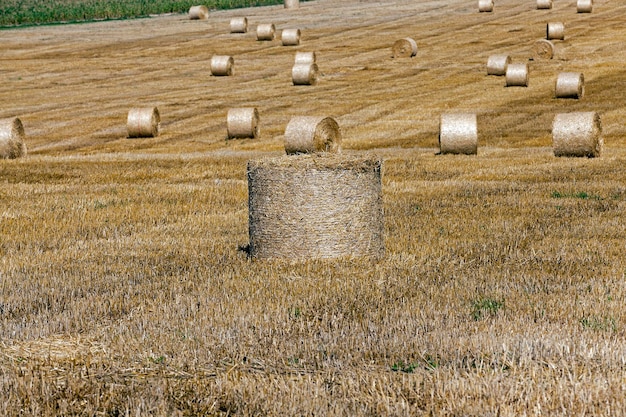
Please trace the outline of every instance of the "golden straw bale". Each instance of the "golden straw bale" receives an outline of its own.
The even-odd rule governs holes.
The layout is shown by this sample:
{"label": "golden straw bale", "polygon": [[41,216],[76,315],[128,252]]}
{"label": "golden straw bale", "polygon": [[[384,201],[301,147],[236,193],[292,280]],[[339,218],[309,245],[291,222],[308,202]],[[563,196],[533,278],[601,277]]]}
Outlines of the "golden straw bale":
{"label": "golden straw bale", "polygon": [[581,157],[597,157],[601,155],[603,146],[602,129],[599,115],[595,112],[574,112],[566,113],[556,114],[552,125],[553,145],[554,155],[558,157],[562,156]]}
{"label": "golden straw bale", "polygon": [[563,72],[558,75],[555,85],[555,98],[572,98],[579,99],[583,97],[584,93],[584,76],[582,73],[568,72]]}
{"label": "golden straw bale", "polygon": [[493,75],[502,76],[506,74],[507,67],[511,63],[511,59],[509,55],[505,54],[498,54],[489,56],[487,64],[487,75]]}
{"label": "golden straw bale", "polygon": [[160,115],[158,109],[155,107],[151,107],[147,108],[133,108],[128,112],[127,123],[128,137],[132,138],[157,137],[159,133],[160,123]]}
{"label": "golden straw bale", "polygon": [[418,48],[417,44],[414,39],[408,37],[396,41],[392,47],[392,58],[409,58],[414,56],[418,53]]}
{"label": "golden straw bale", "polygon": [[194,6],[190,7],[189,12],[189,18],[192,20],[204,20],[208,19],[209,13],[209,11],[207,7],[203,5],[196,5],[198,6]]}
{"label": "golden straw bale", "polygon": [[286,128],[284,137],[286,154],[327,152],[328,153],[340,153],[342,137],[340,128],[337,122],[331,117],[305,116],[296,116],[291,119]]}
{"label": "golden straw bale", "polygon": [[314,52],[296,52],[295,59],[295,64],[315,64],[316,62],[316,53]]}
{"label": "golden straw bale", "polygon": [[494,4],[493,0],[479,0],[479,5],[478,3],[479,11],[480,12],[492,12],[493,10]]}
{"label": "golden straw bale", "polygon": [[565,40],[565,26],[563,22],[548,22],[546,26],[546,40]]}
{"label": "golden straw bale", "polygon": [[321,154],[287,156],[249,161],[247,170],[249,203],[249,254],[255,259],[278,259],[300,261],[304,260],[349,257],[377,260],[384,256],[384,224],[382,190],[382,160],[369,157]]}
{"label": "golden straw bale", "polygon": [[248,21],[247,17],[235,17],[237,18],[232,18],[230,22],[230,32],[233,33],[246,33],[248,30]]}
{"label": "golden straw bale", "polygon": [[275,33],[276,29],[274,24],[259,24],[257,27],[257,40],[260,41],[270,41],[274,40],[275,37]]}
{"label": "golden straw bale", "polygon": [[317,82],[318,68],[317,64],[311,64],[306,63],[302,64],[295,64],[292,69],[292,79],[293,85],[315,85]]}
{"label": "golden straw bale", "polygon": [[298,9],[299,7],[299,0],[284,0],[284,8],[289,9]]}
{"label": "golden straw bale", "polygon": [[259,114],[257,108],[234,108],[229,110],[227,116],[227,130],[229,138],[258,138],[259,134]]}
{"label": "golden straw bale", "polygon": [[537,0],[537,9],[551,9],[552,7],[552,0]]}
{"label": "golden straw bale", "polygon": [[301,31],[298,29],[286,29],[282,31],[281,39],[283,46],[296,46],[300,44],[301,35]]}
{"label": "golden straw bale", "polygon": [[593,5],[593,1],[591,0],[578,0],[577,3],[577,12],[580,13],[591,13],[592,11]]}
{"label": "golden straw bale", "polygon": [[26,156],[27,152],[25,141],[25,133],[22,122],[19,118],[8,118],[0,120],[0,159],[13,159]]}
{"label": "golden straw bale", "polygon": [[458,154],[473,155],[477,154],[478,143],[477,116],[473,113],[449,113],[441,115],[440,122],[439,145],[441,154]]}
{"label": "golden straw bale", "polygon": [[210,68],[212,75],[217,76],[229,76],[233,75],[234,65],[234,59],[230,56],[224,56],[214,55],[211,59]]}
{"label": "golden straw bale", "polygon": [[528,87],[528,66],[525,62],[521,64],[509,64],[507,68],[505,77],[506,79],[506,87],[517,86]]}
{"label": "golden straw bale", "polygon": [[545,39],[541,39],[536,41],[533,45],[532,52],[532,56],[534,60],[548,60],[553,58],[555,53],[555,48],[554,44],[550,41]]}

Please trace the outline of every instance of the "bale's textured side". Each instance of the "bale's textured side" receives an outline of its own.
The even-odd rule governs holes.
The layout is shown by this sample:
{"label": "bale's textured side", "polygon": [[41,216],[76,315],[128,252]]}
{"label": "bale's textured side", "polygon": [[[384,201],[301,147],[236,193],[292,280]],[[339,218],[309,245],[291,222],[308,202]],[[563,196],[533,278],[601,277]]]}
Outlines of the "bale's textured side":
{"label": "bale's textured side", "polygon": [[197,5],[199,6],[194,6],[190,7],[189,12],[189,18],[192,20],[204,20],[208,19],[209,13],[209,11],[207,7],[203,5]]}
{"label": "bale's textured side", "polygon": [[552,0],[537,0],[537,9],[551,9],[552,7]]}
{"label": "bale's textured side", "polygon": [[460,154],[473,155],[477,154],[478,142],[477,119],[476,114],[472,113],[449,113],[441,115],[440,124],[439,145],[441,154]]}
{"label": "bale's textured side", "polygon": [[316,53],[314,52],[296,52],[295,56],[295,60],[294,64],[315,64],[316,62]]}
{"label": "bale's textured side", "polygon": [[492,12],[493,10],[494,5],[493,0],[479,0],[479,12]]}
{"label": "bale's textured side", "polygon": [[295,64],[292,69],[292,79],[293,85],[314,85],[317,83],[317,79],[318,69],[317,64],[303,63],[305,64]]}
{"label": "bale's textured side", "polygon": [[275,36],[275,30],[276,32],[275,25],[273,24],[259,24],[257,27],[257,40],[262,41],[270,41],[274,40]]}
{"label": "bale's textured side", "polygon": [[216,55],[211,58],[210,68],[212,75],[217,76],[229,76],[233,75],[234,65],[234,59],[230,56],[222,56]]}
{"label": "bale's textured side", "polygon": [[259,116],[257,108],[235,108],[233,109],[229,109],[227,116],[227,130],[229,138],[258,138],[259,134]]}
{"label": "bale's textured side", "polygon": [[501,76],[505,75],[509,64],[511,63],[511,59],[509,55],[503,54],[499,54],[497,55],[493,55],[489,56],[487,64],[487,75],[494,75]]}
{"label": "bale's textured side", "polygon": [[555,98],[572,98],[579,99],[583,97],[584,93],[584,75],[581,73],[565,72],[558,75],[555,85]]}
{"label": "bale's textured side", "polygon": [[528,65],[525,63],[522,64],[509,64],[507,68],[505,77],[506,79],[506,87],[517,86],[528,87]]}
{"label": "bale's textured side", "polygon": [[546,26],[546,39],[551,40],[565,40],[565,26],[563,22],[548,22]]}
{"label": "bale's textured side", "polygon": [[409,58],[417,55],[418,49],[417,42],[413,39],[408,37],[396,41],[392,47],[392,58]]}
{"label": "bale's textured side", "polygon": [[593,1],[591,0],[578,0],[577,3],[577,12],[580,13],[591,13],[592,11],[593,5]]}
{"label": "bale's textured side", "polygon": [[128,114],[127,122],[128,138],[157,137],[159,133],[160,123],[160,115],[158,110],[155,106],[148,108],[132,108]]}
{"label": "bale's textured side", "polygon": [[384,221],[382,191],[382,161],[376,158],[339,156],[335,155],[301,155],[249,161],[247,171],[249,199],[249,252],[252,258],[293,260],[330,259],[344,257],[355,257],[375,260],[384,257]]}
{"label": "bale's textured side", "polygon": [[284,29],[281,34],[282,46],[296,46],[300,44],[301,35],[301,31],[298,29]]}
{"label": "bale's textured side", "polygon": [[233,33],[246,33],[248,29],[248,21],[247,17],[235,17],[237,18],[232,18],[230,22],[230,32]]}
{"label": "bale's textured side", "polygon": [[291,119],[286,128],[284,137],[286,154],[309,153],[325,152],[330,153],[337,153],[341,152],[341,142],[342,138],[339,126],[333,118],[329,117],[307,116],[296,116]]}
{"label": "bale's textured side", "polygon": [[285,0],[284,3],[284,8],[287,9],[298,9],[299,7],[299,0]]}
{"label": "bale's textured side", "polygon": [[566,113],[556,114],[552,125],[553,145],[554,155],[558,157],[562,156],[583,157],[596,157],[600,156],[603,146],[603,142],[601,124],[599,116],[596,112],[575,112],[571,113]]}
{"label": "bale's textured side", "polygon": [[27,152],[25,141],[25,133],[22,122],[19,118],[9,118],[0,120],[0,159],[14,159],[26,156]]}
{"label": "bale's textured side", "polygon": [[551,41],[544,39],[540,39],[535,42],[532,49],[532,55],[534,60],[548,60],[554,58],[555,49],[554,45]]}

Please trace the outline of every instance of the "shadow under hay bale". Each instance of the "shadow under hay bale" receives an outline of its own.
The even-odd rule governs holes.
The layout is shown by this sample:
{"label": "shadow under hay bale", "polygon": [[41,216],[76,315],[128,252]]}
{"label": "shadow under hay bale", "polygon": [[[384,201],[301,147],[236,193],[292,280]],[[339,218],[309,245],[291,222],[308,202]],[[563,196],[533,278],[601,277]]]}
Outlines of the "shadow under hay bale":
{"label": "shadow under hay bale", "polygon": [[301,64],[295,64],[292,68],[292,83],[297,86],[304,85],[316,85],[318,77],[318,68],[317,64],[311,63],[303,63]]}
{"label": "shadow under hay bale", "polygon": [[254,160],[248,163],[249,217],[250,257],[261,259],[307,260],[352,257],[379,259],[384,256],[384,228],[381,173],[382,163],[381,159],[363,157],[317,154],[311,155],[285,156],[277,158]]}
{"label": "shadow under hay bale", "polygon": [[564,23],[560,22],[548,22],[546,26],[546,40],[565,40],[565,27]]}
{"label": "shadow under hay bale", "polygon": [[230,22],[230,33],[247,33],[248,29],[248,19],[245,17],[235,17],[237,18],[232,18]]}
{"label": "shadow under hay bale", "polygon": [[441,115],[440,122],[439,145],[441,154],[455,154],[476,155],[478,146],[477,116],[473,113],[448,113]]}
{"label": "shadow under hay bale", "polygon": [[577,12],[580,13],[591,13],[593,8],[593,1],[591,0],[578,0],[577,3]]}
{"label": "shadow under hay bale", "polygon": [[555,98],[570,98],[579,99],[583,97],[584,93],[584,75],[581,73],[566,72],[558,74],[555,86]]}
{"label": "shadow under hay bale", "polygon": [[493,0],[479,0],[478,6],[479,10],[479,12],[492,12],[493,10],[494,4]]}
{"label": "shadow under hay bale", "polygon": [[340,153],[342,137],[340,128],[337,122],[331,117],[305,116],[296,116],[291,119],[286,128],[284,137],[286,154],[313,153],[319,152],[336,153]]}
{"label": "shadow under hay bale", "polygon": [[19,118],[8,118],[0,120],[0,159],[14,159],[26,156],[27,152],[25,141],[25,133],[22,122]]}
{"label": "shadow under hay bale", "polygon": [[257,27],[257,40],[260,41],[270,41],[274,40],[275,36],[276,29],[274,24],[259,24]]}
{"label": "shadow under hay bale", "polygon": [[417,55],[418,49],[417,44],[414,39],[408,37],[395,41],[392,47],[392,58],[409,58]]}
{"label": "shadow under hay bale", "polygon": [[601,155],[603,147],[602,129],[599,115],[595,112],[573,112],[556,114],[553,123],[552,130],[554,155],[558,157],[597,157]]}
{"label": "shadow under hay bale", "polygon": [[208,19],[209,13],[209,11],[207,7],[203,5],[198,5],[196,6],[191,6],[188,13],[190,21],[191,20],[204,20]]}
{"label": "shadow under hay bale", "polygon": [[301,35],[301,31],[298,29],[284,29],[281,34],[282,46],[296,46],[300,44]]}
{"label": "shadow under hay bale", "polygon": [[129,111],[127,121],[128,138],[139,138],[158,137],[160,126],[160,115],[158,110],[155,106],[148,108],[133,108]]}
{"label": "shadow under hay bale", "polygon": [[234,69],[234,59],[230,56],[220,56],[216,55],[211,58],[210,67],[211,74],[214,76],[232,76]]}
{"label": "shadow under hay bale", "polygon": [[536,41],[533,45],[532,52],[532,56],[533,60],[551,60],[554,56],[555,50],[555,46],[550,40],[541,39]]}
{"label": "shadow under hay bale", "polygon": [[505,77],[506,79],[506,86],[509,87],[513,86],[528,87],[528,65],[525,63],[521,64],[509,64],[507,68]]}
{"label": "shadow under hay bale", "polygon": [[258,138],[259,134],[259,116],[257,108],[235,108],[229,110],[227,116],[227,132],[229,138]]}
{"label": "shadow under hay bale", "polygon": [[509,64],[511,63],[511,59],[509,55],[503,54],[493,55],[489,56],[487,64],[487,74],[490,75],[502,76],[505,75]]}
{"label": "shadow under hay bale", "polygon": [[537,9],[552,9],[552,0],[537,0]]}
{"label": "shadow under hay bale", "polygon": [[316,64],[316,53],[314,52],[296,52],[295,57],[294,64]]}

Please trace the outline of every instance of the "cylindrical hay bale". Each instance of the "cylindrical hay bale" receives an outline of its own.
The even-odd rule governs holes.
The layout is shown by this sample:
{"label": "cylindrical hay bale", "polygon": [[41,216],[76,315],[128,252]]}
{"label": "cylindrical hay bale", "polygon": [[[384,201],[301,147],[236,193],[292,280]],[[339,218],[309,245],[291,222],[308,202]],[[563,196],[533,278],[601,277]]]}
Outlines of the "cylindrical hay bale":
{"label": "cylindrical hay bale", "polygon": [[534,42],[532,54],[534,60],[548,60],[554,57],[555,50],[555,46],[550,40],[541,39]]}
{"label": "cylindrical hay bale", "polygon": [[295,64],[315,64],[316,62],[316,53],[314,52],[296,52],[295,59]]}
{"label": "cylindrical hay bale", "polygon": [[493,55],[489,56],[487,64],[487,75],[494,75],[501,76],[505,75],[509,64],[511,63],[511,59],[509,55],[503,54],[499,54],[497,55]]}
{"label": "cylindrical hay bale", "polygon": [[479,12],[492,12],[493,10],[494,5],[493,0],[479,0]]}
{"label": "cylindrical hay bale", "polygon": [[233,75],[234,63],[234,59],[230,56],[220,56],[216,55],[211,58],[210,68],[212,75],[217,76],[229,76]]}
{"label": "cylindrical hay bale", "polygon": [[333,118],[329,117],[305,116],[296,116],[291,119],[286,128],[284,137],[286,154],[311,153],[325,152],[328,153],[340,153],[342,136],[339,126]]}
{"label": "cylindrical hay bale", "polygon": [[552,0],[537,0],[537,9],[551,9],[552,7]]}
{"label": "cylindrical hay bale", "polygon": [[414,39],[408,37],[395,41],[392,47],[392,58],[409,58],[414,56],[418,53],[418,48],[417,44]]}
{"label": "cylindrical hay bale", "polygon": [[19,118],[9,118],[0,120],[0,159],[14,159],[26,156],[27,152],[25,141],[25,133],[22,122]]}
{"label": "cylindrical hay bale", "polygon": [[577,3],[577,12],[580,13],[591,13],[592,11],[593,5],[593,1],[591,0],[578,0]]}
{"label": "cylindrical hay bale", "polygon": [[192,20],[204,20],[208,19],[209,13],[209,11],[207,7],[203,5],[197,5],[199,6],[194,6],[190,7],[189,12],[189,18]]}
{"label": "cylindrical hay bale", "polygon": [[546,26],[546,40],[565,40],[565,27],[564,23],[560,22],[549,22]]}
{"label": "cylindrical hay bale", "polygon": [[247,17],[239,17],[231,19],[230,24],[230,32],[233,33],[246,33],[248,29],[248,21]]}
{"label": "cylindrical hay bale", "polygon": [[584,77],[582,73],[566,72],[558,74],[555,86],[555,94],[556,98],[572,98],[579,99],[583,97],[584,93]]}
{"label": "cylindrical hay bale", "polygon": [[158,136],[160,125],[160,115],[158,109],[154,106],[149,108],[134,108],[129,111],[127,121],[128,138],[154,137]]}
{"label": "cylindrical hay bale", "polygon": [[257,108],[235,108],[233,109],[229,109],[227,116],[227,130],[229,138],[258,138],[259,134],[259,116]]}
{"label": "cylindrical hay bale", "polygon": [[274,40],[275,34],[276,29],[274,24],[259,24],[257,27],[257,40],[260,41],[270,41]]}
{"label": "cylindrical hay bale", "polygon": [[522,64],[509,64],[507,68],[505,77],[506,79],[506,87],[517,86],[528,87],[528,65],[525,63]]}
{"label": "cylindrical hay bale", "polygon": [[315,64],[309,64],[306,63],[302,64],[295,64],[292,69],[292,79],[293,85],[315,85],[317,82],[318,66]]}
{"label": "cylindrical hay bale", "polygon": [[440,123],[439,144],[441,154],[458,154],[473,155],[477,154],[478,142],[477,119],[476,114],[472,113],[449,113],[441,115]]}
{"label": "cylindrical hay bale", "polygon": [[283,29],[281,37],[283,47],[284,46],[296,46],[300,44],[301,32],[299,29]]}
{"label": "cylindrical hay bale", "polygon": [[553,123],[552,130],[554,155],[558,157],[562,156],[583,157],[596,157],[600,156],[603,146],[602,130],[599,115],[595,112],[574,112],[572,113],[566,113],[556,114]]}
{"label": "cylindrical hay bale", "polygon": [[299,7],[299,0],[285,0],[284,3],[284,8],[289,9],[298,9]]}
{"label": "cylindrical hay bale", "polygon": [[384,257],[384,220],[381,177],[382,163],[381,159],[356,156],[349,157],[334,155],[301,155],[249,161],[247,169],[249,204],[249,255],[257,259],[277,259],[301,261],[315,259],[331,259],[345,257],[363,258],[375,260]]}

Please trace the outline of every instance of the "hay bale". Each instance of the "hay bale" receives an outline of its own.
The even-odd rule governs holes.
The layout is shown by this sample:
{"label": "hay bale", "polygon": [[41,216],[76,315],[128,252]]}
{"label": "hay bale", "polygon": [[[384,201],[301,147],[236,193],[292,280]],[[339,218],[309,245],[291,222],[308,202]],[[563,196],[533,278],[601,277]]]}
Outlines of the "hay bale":
{"label": "hay bale", "polygon": [[480,12],[492,12],[493,10],[494,5],[493,0],[479,0],[479,5],[478,3],[479,11]]}
{"label": "hay bale", "polygon": [[233,33],[247,33],[248,29],[248,21],[247,17],[235,17],[237,18],[232,18],[230,22],[230,32]]}
{"label": "hay bale", "polygon": [[317,154],[263,159],[249,161],[247,169],[249,201],[249,252],[252,258],[295,260],[328,259],[351,257],[376,260],[384,257],[384,222],[382,192],[382,163],[381,159],[356,156],[323,155]]}
{"label": "hay bale", "polygon": [[25,141],[25,133],[22,122],[19,118],[9,118],[0,120],[0,159],[14,159],[26,156],[27,152]]}
{"label": "hay bale", "polygon": [[407,37],[396,41],[392,47],[392,58],[408,58],[412,57],[416,55],[418,51],[417,43],[411,38]]}
{"label": "hay bale", "polygon": [[552,9],[552,0],[537,0],[537,9]]}
{"label": "hay bale", "polygon": [[327,152],[328,153],[340,153],[342,136],[338,123],[332,117],[304,116],[296,116],[291,119],[286,128],[284,137],[285,145],[285,150],[287,154]]}
{"label": "hay bale", "polygon": [[487,64],[487,74],[490,75],[502,76],[506,74],[507,67],[511,63],[511,59],[509,55],[503,54],[493,55],[489,56]]}
{"label": "hay bale", "polygon": [[256,139],[259,135],[259,114],[257,108],[234,108],[229,110],[227,116],[227,130],[229,138],[251,138]]}
{"label": "hay bale", "polygon": [[593,5],[593,1],[591,0],[578,0],[577,3],[577,12],[580,13],[591,13],[592,11]]}
{"label": "hay bale", "polygon": [[299,29],[286,29],[282,31],[281,39],[283,46],[296,46],[300,44],[301,32]]}
{"label": "hay bale", "polygon": [[316,62],[316,53],[314,52],[296,52],[294,65],[295,64],[315,64]]}
{"label": "hay bale", "polygon": [[522,64],[509,64],[507,68],[505,76],[506,80],[506,87],[515,86],[528,87],[528,65],[525,63]]}
{"label": "hay bale", "polygon": [[548,60],[554,57],[555,50],[555,46],[550,40],[540,39],[535,42],[532,49],[532,55],[534,60]]}
{"label": "hay bale", "polygon": [[298,9],[299,7],[299,0],[285,0],[284,3],[284,8],[287,9]]}
{"label": "hay bale", "polygon": [[274,40],[275,36],[275,30],[276,32],[275,25],[273,24],[259,24],[257,27],[257,40],[260,41],[270,41]]}
{"label": "hay bale", "polygon": [[552,125],[553,145],[554,155],[558,157],[562,156],[579,157],[596,157],[600,156],[603,146],[602,129],[599,115],[595,112],[574,112],[572,113],[566,113],[556,114]]}
{"label": "hay bale", "polygon": [[208,19],[209,13],[209,11],[207,7],[203,5],[198,5],[196,6],[191,6],[189,10],[189,19],[194,20],[204,20]]}
{"label": "hay bale", "polygon": [[579,99],[583,97],[584,93],[584,77],[582,73],[568,72],[563,72],[558,75],[555,85],[555,98],[572,98]]}
{"label": "hay bale", "polygon": [[449,113],[441,115],[440,122],[439,145],[441,154],[455,154],[476,155],[478,146],[477,116],[473,113]]}
{"label": "hay bale", "polygon": [[546,40],[565,40],[565,27],[564,23],[560,22],[548,22],[546,26]]}
{"label": "hay bale", "polygon": [[230,56],[226,56],[214,55],[211,59],[210,68],[212,75],[217,76],[229,76],[233,75],[234,65],[234,59]]}
{"label": "hay bale", "polygon": [[132,108],[128,113],[127,122],[128,138],[158,137],[160,124],[160,115],[158,109],[155,107],[149,107],[147,108]]}
{"label": "hay bale", "polygon": [[317,64],[311,64],[306,63],[302,64],[295,64],[292,69],[292,79],[293,85],[315,85],[317,82],[318,67]]}

